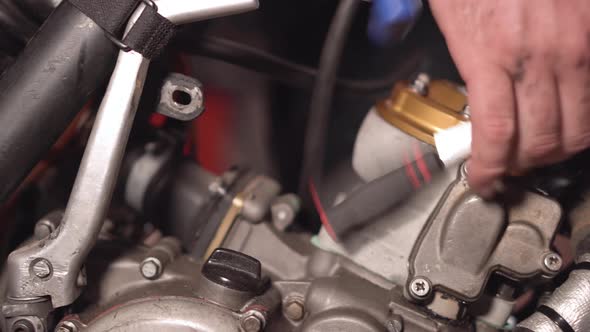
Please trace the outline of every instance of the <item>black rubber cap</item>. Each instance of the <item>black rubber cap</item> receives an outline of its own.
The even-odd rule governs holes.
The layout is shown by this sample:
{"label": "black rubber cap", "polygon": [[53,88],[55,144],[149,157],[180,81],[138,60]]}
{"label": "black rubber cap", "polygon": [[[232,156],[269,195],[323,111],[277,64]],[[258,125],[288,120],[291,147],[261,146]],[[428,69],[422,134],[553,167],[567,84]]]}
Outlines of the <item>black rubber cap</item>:
{"label": "black rubber cap", "polygon": [[261,263],[256,259],[242,253],[228,249],[219,248],[214,251],[203,266],[202,271],[203,276],[209,280],[219,285],[235,290],[239,291],[257,293],[263,283],[261,276]]}

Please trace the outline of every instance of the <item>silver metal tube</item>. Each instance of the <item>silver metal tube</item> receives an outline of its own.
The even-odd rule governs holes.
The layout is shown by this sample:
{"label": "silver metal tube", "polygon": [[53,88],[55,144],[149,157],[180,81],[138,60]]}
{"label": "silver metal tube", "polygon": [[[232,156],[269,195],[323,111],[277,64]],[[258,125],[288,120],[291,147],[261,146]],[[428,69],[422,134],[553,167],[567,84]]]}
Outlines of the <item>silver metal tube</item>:
{"label": "silver metal tube", "polygon": [[259,4],[257,0],[200,0],[196,1],[178,0],[156,0],[159,9],[159,13],[177,25],[231,15],[257,9]]}
{"label": "silver metal tube", "polygon": [[[81,285],[77,285],[78,275],[89,252],[95,243],[111,200],[119,170],[150,62],[138,53],[131,51],[126,53],[120,52],[110,83],[99,110],[62,222],[59,228],[47,238],[20,248],[11,253],[7,262],[7,270],[9,279],[8,296],[16,300],[30,298],[49,296],[54,308],[71,304],[79,295]],[[158,5],[160,13],[176,24],[180,24],[239,12],[257,7],[257,0],[218,0],[212,1],[192,0],[159,0]],[[141,5],[130,19],[127,30],[131,28],[145,7]]]}
{"label": "silver metal tube", "polygon": [[[8,261],[8,271],[19,273],[10,277],[9,296],[16,298],[50,295],[54,308],[72,303],[79,294],[79,287],[75,286],[78,274],[88,253],[96,241],[112,196],[121,162],[147,72],[149,61],[145,60],[141,54],[134,52],[121,52],[110,83],[98,113],[62,222],[56,236],[52,236],[42,241],[42,247],[37,243],[18,250],[11,254]],[[28,272],[39,257],[51,263],[52,274],[45,281]]]}

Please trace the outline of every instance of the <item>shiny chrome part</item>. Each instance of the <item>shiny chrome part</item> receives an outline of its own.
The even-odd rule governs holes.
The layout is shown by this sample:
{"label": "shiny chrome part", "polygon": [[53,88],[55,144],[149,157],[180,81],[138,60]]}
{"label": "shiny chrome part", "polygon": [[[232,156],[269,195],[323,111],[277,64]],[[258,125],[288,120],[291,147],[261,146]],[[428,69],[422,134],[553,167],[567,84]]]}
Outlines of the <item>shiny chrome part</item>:
{"label": "shiny chrome part", "polygon": [[544,267],[551,272],[559,272],[563,264],[563,261],[560,255],[556,253],[552,252],[547,254],[544,256],[543,260]]}
{"label": "shiny chrome part", "polygon": [[411,295],[416,298],[419,299],[423,299],[427,297],[430,293],[431,291],[431,286],[429,281],[423,278],[418,277],[413,279],[410,283],[409,290]]}
{"label": "shiny chrome part", "polygon": [[[10,254],[7,264],[7,269],[9,278],[8,295],[16,299],[49,296],[55,308],[70,304],[77,298],[81,291],[77,283],[78,275],[87,256],[97,239],[112,195],[126,145],[146,77],[149,61],[135,51],[125,52],[121,51],[109,85],[99,110],[64,216],[63,222],[53,236],[21,247]],[[256,0],[187,1],[183,0],[162,0],[157,3],[160,13],[174,23],[179,24],[236,13],[258,7]],[[52,275],[45,280],[40,280],[29,266],[38,259],[47,260],[53,267]],[[131,28],[141,14],[146,5],[141,4],[128,22],[127,31]]]}
{"label": "shiny chrome part", "polygon": [[156,0],[159,9],[159,13],[174,23],[178,25],[230,15],[236,14],[256,9],[258,8],[259,4],[258,0],[170,0]]}

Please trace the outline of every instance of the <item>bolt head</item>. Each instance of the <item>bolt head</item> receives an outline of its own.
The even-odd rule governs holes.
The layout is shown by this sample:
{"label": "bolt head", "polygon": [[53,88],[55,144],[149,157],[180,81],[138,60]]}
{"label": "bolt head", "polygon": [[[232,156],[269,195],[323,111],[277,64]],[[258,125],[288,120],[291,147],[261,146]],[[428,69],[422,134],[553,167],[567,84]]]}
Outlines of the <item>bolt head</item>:
{"label": "bolt head", "polygon": [[553,272],[559,272],[562,267],[563,263],[563,261],[560,255],[556,253],[552,252],[545,255],[543,259],[543,264],[548,271]]}
{"label": "bolt head", "polygon": [[244,331],[245,332],[257,332],[261,331],[263,326],[262,322],[259,317],[256,316],[252,314],[247,316],[243,318],[241,322],[241,326]]}
{"label": "bolt head", "polygon": [[50,262],[45,259],[38,259],[33,261],[31,268],[32,272],[36,277],[41,279],[45,279],[50,277],[52,273],[52,267]]}
{"label": "bolt head", "polygon": [[403,330],[403,321],[401,318],[401,317],[390,318],[386,323],[386,328],[388,332],[402,332]]}
{"label": "bolt head", "polygon": [[162,272],[162,266],[161,262],[157,259],[153,257],[148,257],[141,263],[140,267],[140,271],[143,277],[144,277],[151,280],[159,278]]}
{"label": "bolt head", "polygon": [[419,299],[427,297],[430,294],[431,290],[430,282],[423,278],[421,278],[417,277],[419,278],[414,278],[410,284],[409,290],[411,295]]}
{"label": "bolt head", "polygon": [[73,323],[69,321],[64,321],[57,327],[56,332],[77,332],[78,330],[77,326]]}
{"label": "bolt head", "polygon": [[299,300],[290,300],[285,303],[285,305],[283,311],[285,316],[289,319],[294,321],[298,321],[302,319],[304,316],[305,312],[303,303]]}
{"label": "bolt head", "polygon": [[25,319],[22,319],[17,321],[12,325],[11,330],[13,332],[32,332],[36,331],[34,326],[30,321]]}

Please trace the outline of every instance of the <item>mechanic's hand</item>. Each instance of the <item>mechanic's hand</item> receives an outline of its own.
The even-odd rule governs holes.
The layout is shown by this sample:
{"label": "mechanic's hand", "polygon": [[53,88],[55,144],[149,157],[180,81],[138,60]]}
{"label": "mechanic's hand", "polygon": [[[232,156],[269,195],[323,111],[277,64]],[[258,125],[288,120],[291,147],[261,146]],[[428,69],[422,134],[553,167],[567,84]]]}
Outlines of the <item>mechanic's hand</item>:
{"label": "mechanic's hand", "polygon": [[467,86],[472,116],[473,132],[472,155],[469,165],[468,174],[471,186],[485,196],[493,195],[495,181],[507,173],[517,174],[530,168],[560,161],[590,146],[590,0],[430,0],[432,11],[446,39],[452,55]]}

